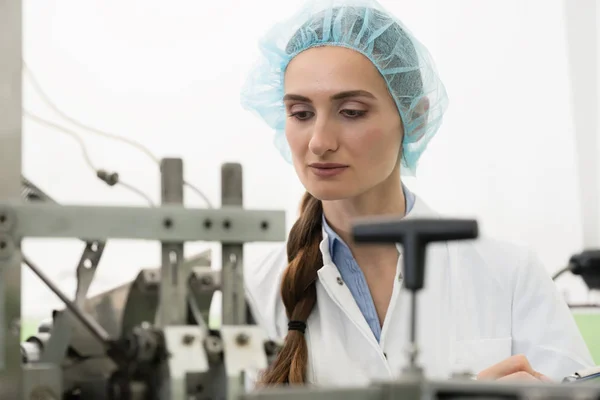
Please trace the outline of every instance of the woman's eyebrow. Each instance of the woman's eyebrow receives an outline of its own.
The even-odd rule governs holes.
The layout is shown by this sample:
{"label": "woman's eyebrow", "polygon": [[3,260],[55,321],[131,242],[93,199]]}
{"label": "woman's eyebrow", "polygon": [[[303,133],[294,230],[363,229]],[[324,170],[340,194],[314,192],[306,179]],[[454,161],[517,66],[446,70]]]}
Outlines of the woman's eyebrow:
{"label": "woman's eyebrow", "polygon": [[[367,91],[363,90],[352,90],[350,91],[346,91],[335,94],[330,97],[331,100],[340,100],[353,97],[365,97],[373,99],[377,98],[371,93]],[[292,100],[305,102],[312,103],[312,102],[308,97],[296,94],[286,94],[283,98],[284,101],[288,101]]]}

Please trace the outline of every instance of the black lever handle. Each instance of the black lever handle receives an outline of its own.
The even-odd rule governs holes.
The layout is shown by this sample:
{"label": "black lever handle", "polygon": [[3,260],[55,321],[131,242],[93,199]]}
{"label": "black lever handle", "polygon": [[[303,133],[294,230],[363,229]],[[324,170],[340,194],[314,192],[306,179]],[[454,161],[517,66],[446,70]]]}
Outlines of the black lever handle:
{"label": "black lever handle", "polygon": [[574,255],[570,258],[569,265],[569,270],[576,275],[580,275],[590,290],[596,290],[600,289],[600,250],[586,250],[581,253]]}
{"label": "black lever handle", "polygon": [[433,242],[464,240],[478,238],[478,225],[476,220],[456,219],[402,219],[398,217],[377,217],[358,221],[354,223],[352,232],[355,243],[402,243],[404,250],[404,285],[408,290],[417,291],[423,288],[424,283],[426,246]]}

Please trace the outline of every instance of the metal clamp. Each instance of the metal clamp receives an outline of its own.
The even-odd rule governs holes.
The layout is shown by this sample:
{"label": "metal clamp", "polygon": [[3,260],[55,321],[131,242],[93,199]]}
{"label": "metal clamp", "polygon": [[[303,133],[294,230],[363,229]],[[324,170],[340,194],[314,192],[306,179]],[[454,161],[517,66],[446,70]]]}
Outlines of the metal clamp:
{"label": "metal clamp", "polygon": [[238,399],[244,392],[244,375],[246,371],[251,371],[255,372],[267,368],[267,356],[265,350],[265,345],[266,337],[265,333],[260,327],[243,325],[239,326],[221,326],[221,336],[223,341],[225,370],[227,377],[227,399],[230,400]]}
{"label": "metal clamp", "polygon": [[[168,377],[169,381],[161,388],[161,394],[167,399],[188,399],[188,393],[187,376],[190,374],[201,374],[206,373],[209,369],[209,362],[204,347],[205,334],[199,327],[191,326],[166,326],[163,331],[166,348],[169,355],[168,362]],[[164,392],[168,390],[168,394]]]}

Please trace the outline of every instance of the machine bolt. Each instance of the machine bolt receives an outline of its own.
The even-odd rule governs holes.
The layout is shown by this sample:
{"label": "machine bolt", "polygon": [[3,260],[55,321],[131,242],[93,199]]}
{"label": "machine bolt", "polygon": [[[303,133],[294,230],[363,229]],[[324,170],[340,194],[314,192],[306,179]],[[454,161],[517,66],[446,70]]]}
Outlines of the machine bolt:
{"label": "machine bolt", "polygon": [[250,339],[248,335],[244,333],[239,333],[236,338],[236,342],[239,346],[243,346],[247,345]]}
{"label": "machine bolt", "polygon": [[0,259],[9,259],[12,255],[14,249],[14,245],[12,240],[11,237],[4,234],[0,234]]}
{"label": "machine bolt", "polygon": [[1,207],[0,210],[0,231],[4,232],[8,232],[13,228],[15,217],[14,219],[14,214],[11,209],[5,207]]}
{"label": "machine bolt", "polygon": [[182,343],[187,346],[191,345],[194,342],[195,338],[193,335],[187,334],[183,336]]}
{"label": "machine bolt", "polygon": [[200,280],[201,284],[205,286],[210,286],[213,282],[213,280],[211,276],[205,275],[207,276],[202,276],[202,278]]}

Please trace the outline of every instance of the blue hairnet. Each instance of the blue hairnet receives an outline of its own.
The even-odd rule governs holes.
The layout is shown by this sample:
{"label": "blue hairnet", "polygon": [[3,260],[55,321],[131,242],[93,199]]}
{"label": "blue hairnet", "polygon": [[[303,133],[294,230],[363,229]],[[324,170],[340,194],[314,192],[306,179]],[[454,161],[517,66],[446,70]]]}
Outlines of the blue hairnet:
{"label": "blue hairnet", "polygon": [[448,101],[445,89],[437,74],[434,63],[427,49],[411,35],[402,23],[385,10],[374,0],[318,0],[307,3],[305,7],[290,19],[279,23],[272,28],[260,42],[261,60],[249,76],[242,90],[241,99],[243,107],[257,113],[276,132],[275,144],[285,159],[291,163],[291,153],[284,132],[287,117],[283,101],[284,91],[284,75],[288,64],[296,55],[309,48],[328,45],[350,48],[369,58],[384,78],[402,119],[404,127],[402,166],[402,175],[415,175],[418,161],[430,140],[439,129]]}

